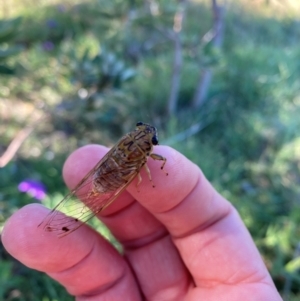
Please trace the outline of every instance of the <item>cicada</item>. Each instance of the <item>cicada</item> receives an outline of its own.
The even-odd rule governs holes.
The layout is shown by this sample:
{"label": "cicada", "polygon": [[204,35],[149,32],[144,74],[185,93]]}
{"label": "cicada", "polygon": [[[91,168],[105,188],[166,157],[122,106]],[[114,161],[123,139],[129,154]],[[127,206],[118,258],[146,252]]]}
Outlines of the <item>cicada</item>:
{"label": "cicada", "polygon": [[[161,169],[163,169],[166,163],[166,158],[158,154],[152,153],[154,145],[158,145],[158,138],[157,129],[153,126],[142,122],[138,122],[135,129],[121,138],[118,142],[87,174],[76,186],[72,191],[61,200],[58,204],[46,217],[41,223],[46,231],[57,232],[58,236],[63,236],[74,231],[93,217],[98,214],[118,198],[118,197],[135,178],[138,177],[137,187],[142,179],[140,173],[141,169],[144,167],[148,175],[150,181],[152,182],[150,171],[146,163],[149,156],[153,159],[162,161]],[[67,216],[61,213],[62,210]],[[79,203],[78,199],[82,200]]]}

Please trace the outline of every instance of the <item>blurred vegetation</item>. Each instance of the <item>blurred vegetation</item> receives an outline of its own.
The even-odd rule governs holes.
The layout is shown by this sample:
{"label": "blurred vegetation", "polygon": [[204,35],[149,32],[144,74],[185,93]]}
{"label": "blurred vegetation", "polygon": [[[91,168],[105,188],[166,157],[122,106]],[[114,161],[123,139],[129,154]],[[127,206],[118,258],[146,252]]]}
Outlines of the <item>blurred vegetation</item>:
{"label": "blurred vegetation", "polygon": [[18,19],[4,20],[0,20],[0,74],[3,75],[15,75],[17,71],[15,67],[12,67],[6,64],[6,61],[8,61],[10,57],[17,53],[21,51],[22,48],[19,46],[13,45],[15,46],[10,46],[8,42],[13,41],[17,34],[17,31],[20,24],[21,18],[16,18]]}
{"label": "blurred vegetation", "polygon": [[[38,200],[18,191],[18,185],[28,178],[45,184],[47,196],[42,202],[50,206],[67,192],[60,175],[64,160],[72,150],[88,143],[100,143],[110,146],[124,133],[132,129],[138,119],[158,126],[161,144],[170,144],[200,166],[213,185],[236,206],[258,246],[277,287],[286,300],[300,300],[300,227],[300,172],[300,92],[300,52],[299,48],[300,28],[300,4],[296,1],[250,1],[242,0],[229,2],[224,23],[225,29],[222,49],[216,50],[209,42],[198,48],[201,39],[212,27],[212,14],[209,0],[195,0],[188,3],[181,36],[183,61],[176,113],[172,116],[167,115],[167,101],[169,97],[174,48],[173,42],[165,36],[165,29],[172,29],[174,16],[178,8],[175,2],[163,1],[37,1],[7,0],[0,4],[0,115],[0,154],[6,153],[12,141],[24,142],[14,155],[0,171],[0,228],[12,213],[24,205]],[[74,300],[59,285],[43,274],[28,269],[9,256],[0,244],[0,300]],[[196,109],[191,106],[200,71],[209,68],[213,73],[213,79],[203,105]],[[110,238],[109,232],[101,227],[103,234]]]}

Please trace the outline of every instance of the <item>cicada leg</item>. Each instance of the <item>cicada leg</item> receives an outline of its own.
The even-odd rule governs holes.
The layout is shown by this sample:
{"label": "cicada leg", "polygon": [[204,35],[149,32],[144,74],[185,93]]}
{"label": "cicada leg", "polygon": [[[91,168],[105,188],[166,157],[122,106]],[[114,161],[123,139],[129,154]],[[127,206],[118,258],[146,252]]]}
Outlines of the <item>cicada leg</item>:
{"label": "cicada leg", "polygon": [[139,188],[138,187],[140,184],[142,180],[141,174],[139,172],[137,176],[138,178],[138,180],[136,184],[137,191],[139,192]]}
{"label": "cicada leg", "polygon": [[[156,154],[150,154],[150,157],[155,160],[157,160],[164,161],[161,167],[161,171],[162,169],[167,176],[169,174],[163,169],[166,163],[167,159],[160,155]],[[149,179],[152,184],[152,185],[154,189],[155,186],[152,180],[151,173],[146,163],[145,162],[144,167],[145,169]],[[142,180],[140,173],[138,173],[138,181],[136,185],[137,189],[140,184]]]}
{"label": "cicada leg", "polygon": [[154,185],[152,180],[151,173],[146,163],[144,166],[144,167],[147,173],[149,179],[152,184],[153,188],[156,186]]}
{"label": "cicada leg", "polygon": [[[151,173],[147,165],[148,164],[144,164],[144,166],[143,166],[145,169],[149,179],[152,184],[153,188],[154,187],[156,186],[154,185],[152,180]],[[140,184],[142,180],[141,174],[139,172],[137,176],[138,178],[138,180],[136,184],[136,187],[139,193],[139,189],[138,187]]]}
{"label": "cicada leg", "polygon": [[150,157],[155,160],[163,161],[161,168],[161,171],[162,169],[167,176],[169,174],[163,169],[166,163],[167,159],[164,157],[158,154],[152,154],[154,153],[150,154]]}

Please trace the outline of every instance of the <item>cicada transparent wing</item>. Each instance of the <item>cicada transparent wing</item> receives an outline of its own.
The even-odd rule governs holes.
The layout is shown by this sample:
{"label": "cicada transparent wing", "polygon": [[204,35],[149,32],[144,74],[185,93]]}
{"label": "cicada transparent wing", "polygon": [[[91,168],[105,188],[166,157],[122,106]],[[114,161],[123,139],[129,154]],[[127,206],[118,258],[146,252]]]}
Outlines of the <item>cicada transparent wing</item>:
{"label": "cicada transparent wing", "polygon": [[[97,164],[77,185],[73,190],[62,199],[59,203],[46,217],[39,226],[42,225],[46,231],[55,232],[59,236],[64,236],[74,231],[93,217],[99,213],[115,200],[121,193],[132,181],[138,173],[138,170],[131,169],[128,181],[115,189],[112,189],[106,192],[98,192],[93,189],[94,176],[96,172],[111,154],[112,150],[105,155]],[[116,168],[111,170],[107,174],[103,174],[102,176],[110,177],[121,173],[117,165]]]}

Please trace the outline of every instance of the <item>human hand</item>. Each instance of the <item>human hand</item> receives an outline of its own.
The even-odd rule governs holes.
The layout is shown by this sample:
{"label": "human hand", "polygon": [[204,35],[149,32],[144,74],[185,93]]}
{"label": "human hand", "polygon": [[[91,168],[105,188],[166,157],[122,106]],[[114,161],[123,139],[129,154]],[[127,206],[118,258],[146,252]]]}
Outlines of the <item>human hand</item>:
{"label": "human hand", "polygon": [[[29,267],[46,273],[66,287],[69,292],[81,301],[106,300],[134,300],[239,301],[282,301],[251,237],[233,206],[214,190],[197,166],[169,147],[157,146],[155,152],[167,158],[166,168],[168,177],[160,169],[161,164],[149,158],[148,163],[155,187],[153,188],[144,170],[140,171],[143,179],[137,191],[135,179],[117,200],[102,212],[100,217],[124,247],[124,254],[120,255],[106,240],[85,224],[74,232],[62,238],[37,226],[50,211],[37,203],[26,206],[17,212],[7,221],[2,234],[2,242],[9,253]],[[68,187],[74,187],[107,151],[103,146],[89,145],[74,152],[66,161],[63,172]]]}

